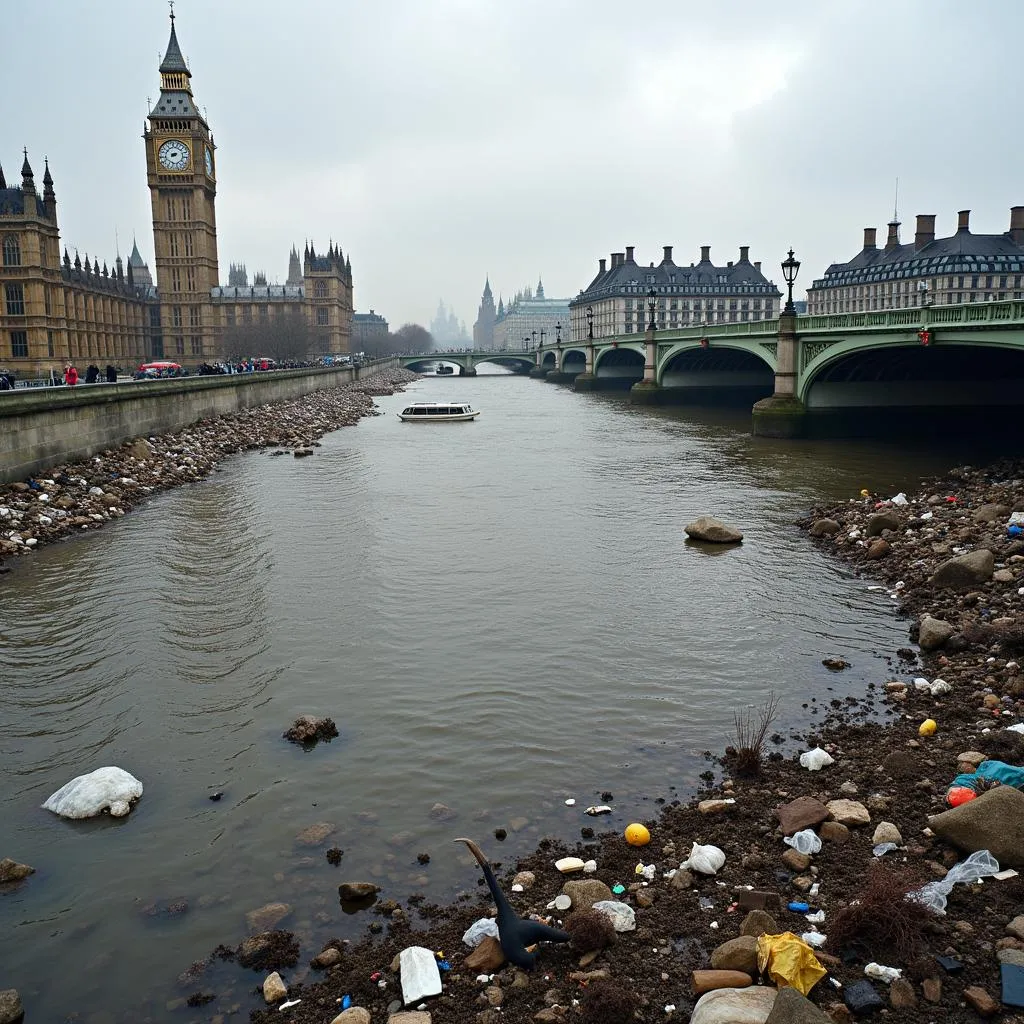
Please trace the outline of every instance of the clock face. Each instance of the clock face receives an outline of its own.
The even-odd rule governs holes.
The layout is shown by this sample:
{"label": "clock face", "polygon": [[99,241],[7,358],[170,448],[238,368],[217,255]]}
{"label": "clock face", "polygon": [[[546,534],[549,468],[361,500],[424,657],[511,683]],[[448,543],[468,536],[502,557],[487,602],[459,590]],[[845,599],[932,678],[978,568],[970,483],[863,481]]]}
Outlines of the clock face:
{"label": "clock face", "polygon": [[176,140],[169,140],[159,147],[158,157],[160,164],[165,168],[172,171],[182,171],[189,167],[190,161],[190,155],[188,147],[183,142]]}
{"label": "clock face", "polygon": [[205,158],[205,164],[207,175],[213,178],[214,170],[212,151],[206,146],[204,154]]}

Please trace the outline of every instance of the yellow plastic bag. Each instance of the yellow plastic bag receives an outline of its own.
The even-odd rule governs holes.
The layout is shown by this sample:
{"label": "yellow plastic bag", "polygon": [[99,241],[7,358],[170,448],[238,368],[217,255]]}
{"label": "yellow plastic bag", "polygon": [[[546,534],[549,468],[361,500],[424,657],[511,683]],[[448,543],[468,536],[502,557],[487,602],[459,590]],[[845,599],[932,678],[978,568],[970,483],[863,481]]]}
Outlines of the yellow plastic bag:
{"label": "yellow plastic bag", "polygon": [[761,972],[767,972],[771,980],[779,987],[792,987],[805,996],[827,972],[815,956],[811,947],[790,931],[781,934],[760,936],[757,943],[758,965]]}

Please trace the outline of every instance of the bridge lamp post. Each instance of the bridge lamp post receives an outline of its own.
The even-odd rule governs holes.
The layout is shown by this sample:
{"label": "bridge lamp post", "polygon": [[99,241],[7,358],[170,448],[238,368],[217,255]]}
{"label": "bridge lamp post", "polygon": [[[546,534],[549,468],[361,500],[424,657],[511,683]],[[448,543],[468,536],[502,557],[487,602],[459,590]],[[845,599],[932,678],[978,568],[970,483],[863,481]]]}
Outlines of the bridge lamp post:
{"label": "bridge lamp post", "polygon": [[592,341],[594,337],[593,330],[593,310],[591,306],[588,306],[586,310],[587,330],[587,337],[589,341]]}
{"label": "bridge lamp post", "polygon": [[783,315],[794,316],[796,313],[793,301],[793,286],[799,271],[801,265],[800,261],[794,258],[794,250],[791,248],[788,253],[787,259],[782,262],[781,266],[788,290],[787,301],[783,311]]}
{"label": "bridge lamp post", "polygon": [[523,343],[524,351],[530,350],[531,344],[530,345],[531,340],[528,335],[524,336]]}
{"label": "bridge lamp post", "polygon": [[542,348],[544,345],[545,331],[542,329],[540,332],[540,342]]}
{"label": "bridge lamp post", "polygon": [[556,345],[560,347],[561,345],[561,333],[562,327],[559,321],[556,325]]}
{"label": "bridge lamp post", "polygon": [[649,320],[647,328],[648,331],[657,331],[657,326],[655,317],[656,297],[657,293],[653,287],[648,291],[648,302]]}
{"label": "bridge lamp post", "polygon": [[537,348],[537,331],[535,330],[531,332],[534,348]]}

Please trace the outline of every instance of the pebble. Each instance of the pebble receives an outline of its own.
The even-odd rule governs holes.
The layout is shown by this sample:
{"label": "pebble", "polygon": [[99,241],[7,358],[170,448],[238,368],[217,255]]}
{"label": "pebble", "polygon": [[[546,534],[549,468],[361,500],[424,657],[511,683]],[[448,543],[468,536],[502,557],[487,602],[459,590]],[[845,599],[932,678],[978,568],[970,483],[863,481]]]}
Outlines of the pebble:
{"label": "pebble", "polygon": [[583,871],[585,864],[583,860],[577,857],[565,857],[556,861],[554,866],[560,873],[565,874]]}
{"label": "pebble", "polygon": [[265,1001],[270,1004],[284,1000],[288,994],[288,990],[283,981],[279,973],[275,971],[268,976],[263,983],[262,990]]}

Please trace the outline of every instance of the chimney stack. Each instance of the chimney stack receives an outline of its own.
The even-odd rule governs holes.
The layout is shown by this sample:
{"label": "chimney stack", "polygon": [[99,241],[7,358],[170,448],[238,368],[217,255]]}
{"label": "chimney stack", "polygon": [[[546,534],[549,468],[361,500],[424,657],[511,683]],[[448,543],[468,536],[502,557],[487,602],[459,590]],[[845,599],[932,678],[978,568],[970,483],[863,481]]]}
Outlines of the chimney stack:
{"label": "chimney stack", "polygon": [[755,261],[753,265],[755,269],[759,274],[761,270],[761,261]]}
{"label": "chimney stack", "polygon": [[740,246],[740,258],[739,262],[744,263],[749,261],[748,257],[749,255],[749,246]]}
{"label": "chimney stack", "polygon": [[894,220],[888,223],[888,236],[885,248],[885,252],[891,250],[899,246],[899,232],[900,222]]}
{"label": "chimney stack", "polygon": [[625,254],[625,262],[634,262],[634,246],[627,246]]}
{"label": "chimney stack", "polygon": [[672,253],[673,247],[669,245],[663,247],[663,263],[672,263]]}
{"label": "chimney stack", "polygon": [[606,259],[602,257],[599,261],[599,273],[602,275],[606,273]]}
{"label": "chimney stack", "polygon": [[1010,229],[1009,233],[1012,240],[1016,245],[1024,245],[1024,207],[1020,206],[1011,207]]}
{"label": "chimney stack", "polygon": [[622,265],[624,257],[623,253],[611,253],[612,262],[611,266],[613,270],[614,269]]}
{"label": "chimney stack", "polygon": [[866,249],[877,247],[876,238],[876,230],[874,227],[864,228],[864,236],[863,247]]}
{"label": "chimney stack", "polygon": [[730,268],[734,267],[733,266],[733,261],[728,261],[727,263],[727,267]]}
{"label": "chimney stack", "polygon": [[920,250],[935,239],[935,215],[917,215],[916,231],[915,236],[915,249]]}
{"label": "chimney stack", "polygon": [[969,231],[969,222],[970,210],[963,210],[958,212],[958,231]]}
{"label": "chimney stack", "polygon": [[701,248],[701,262],[710,262],[710,245],[702,245]]}

